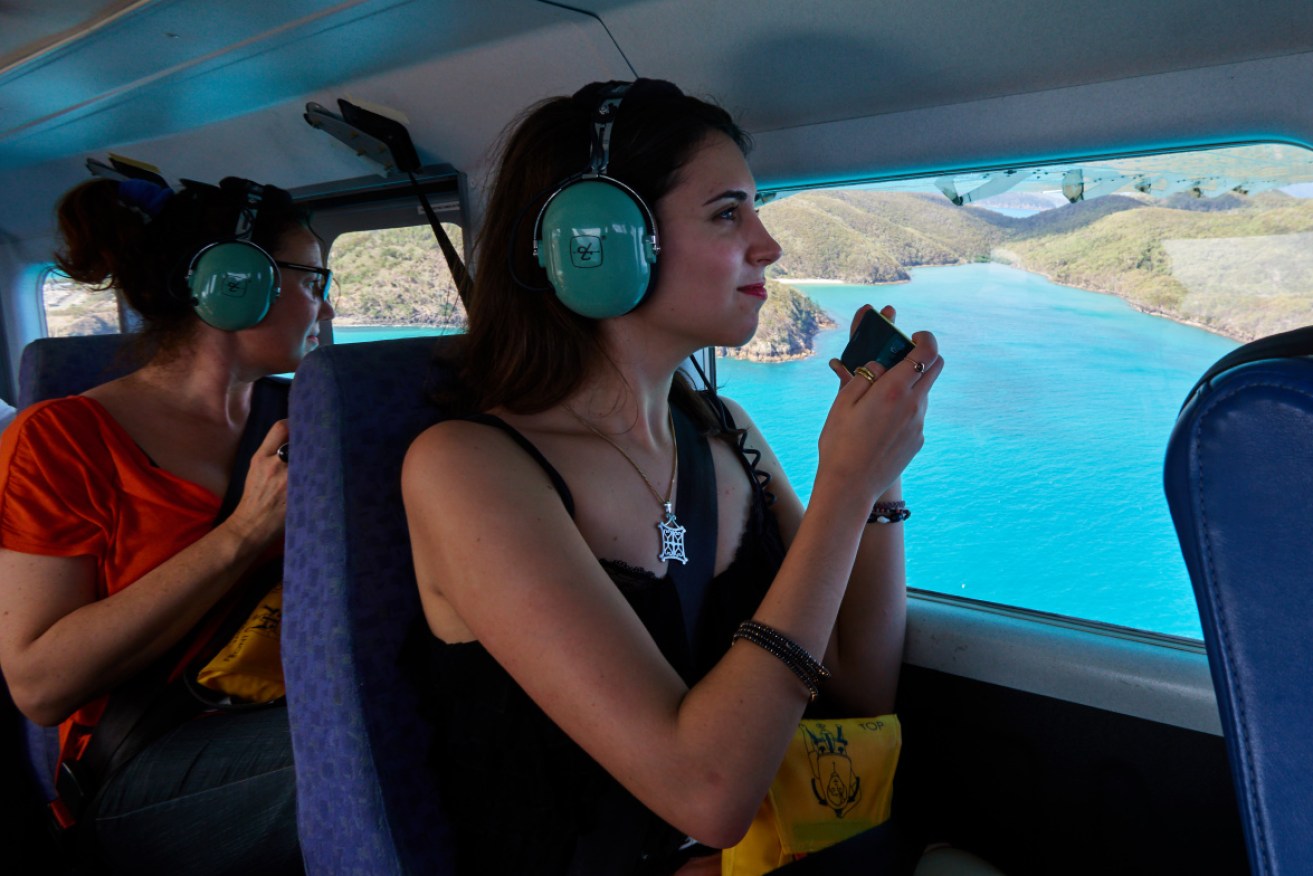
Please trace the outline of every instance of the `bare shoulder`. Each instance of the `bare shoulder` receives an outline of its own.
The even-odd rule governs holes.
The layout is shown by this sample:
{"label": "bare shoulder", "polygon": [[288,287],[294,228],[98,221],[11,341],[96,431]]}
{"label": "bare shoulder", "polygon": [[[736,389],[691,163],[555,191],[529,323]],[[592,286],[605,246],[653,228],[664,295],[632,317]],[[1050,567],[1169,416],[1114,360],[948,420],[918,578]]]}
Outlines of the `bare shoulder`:
{"label": "bare shoulder", "polygon": [[478,440],[481,433],[488,431],[486,427],[463,420],[452,419],[440,422],[427,428],[413,440],[407,451],[406,458],[406,465],[419,464],[439,464],[444,460],[468,450],[476,450],[483,444]]}
{"label": "bare shoulder", "polygon": [[550,481],[537,463],[504,431],[489,425],[465,420],[447,420],[430,427],[415,438],[407,451],[402,470],[402,488],[407,502],[439,502],[432,485],[441,484],[445,505],[462,498],[478,501],[482,505],[496,502],[500,495],[511,501],[523,500],[526,484],[540,484],[551,490]]}
{"label": "bare shoulder", "polygon": [[494,427],[465,420],[453,419],[438,423],[421,432],[412,442],[406,454],[403,473],[416,469],[429,470],[460,470],[472,465],[476,466],[506,461],[515,455],[515,446],[509,437]]}

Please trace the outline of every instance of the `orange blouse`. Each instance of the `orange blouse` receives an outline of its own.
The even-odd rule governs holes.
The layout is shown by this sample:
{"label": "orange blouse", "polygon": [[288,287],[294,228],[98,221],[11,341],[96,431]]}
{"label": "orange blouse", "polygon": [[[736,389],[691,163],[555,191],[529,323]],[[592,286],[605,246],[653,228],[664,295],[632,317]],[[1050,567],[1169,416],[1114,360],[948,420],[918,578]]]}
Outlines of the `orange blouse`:
{"label": "orange blouse", "polygon": [[[222,500],[206,489],[159,468],[97,401],[79,395],[35,404],[23,410],[0,436],[0,547],[22,553],[65,557],[88,556],[95,557],[97,598],[104,598],[125,588],[212,530]],[[80,757],[106,705],[103,695],[82,707],[60,726],[60,762]]]}

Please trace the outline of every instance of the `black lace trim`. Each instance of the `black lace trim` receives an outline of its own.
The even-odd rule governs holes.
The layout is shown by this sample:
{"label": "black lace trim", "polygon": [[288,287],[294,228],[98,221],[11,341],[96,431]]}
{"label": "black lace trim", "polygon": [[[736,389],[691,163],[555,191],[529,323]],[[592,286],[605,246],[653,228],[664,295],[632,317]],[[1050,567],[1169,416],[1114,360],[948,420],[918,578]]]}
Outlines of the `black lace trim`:
{"label": "black lace trim", "polygon": [[723,433],[733,438],[734,446],[738,451],[742,462],[766,508],[773,506],[777,497],[768,488],[772,476],[770,472],[757,469],[763,454],[758,450],[746,446],[747,430],[735,426],[727,408],[714,391],[704,391],[700,393],[704,400],[715,412]]}
{"label": "black lace trim", "polygon": [[[619,559],[599,558],[598,561],[608,573],[613,573],[612,578],[623,591],[627,587],[641,588],[670,581],[669,571],[661,577],[648,569],[633,565]],[[740,562],[746,561],[749,546],[757,540],[765,536],[766,520],[765,505],[755,502],[750,506],[748,520],[740,536],[729,565],[714,578],[719,578],[729,575]]]}
{"label": "black lace trim", "polygon": [[737,449],[747,465],[749,473],[755,484],[756,489],[760,492],[762,500],[767,508],[772,507],[776,500],[776,496],[767,488],[773,476],[770,472],[757,469],[762,455],[760,451],[746,446],[747,432],[743,429],[733,429],[728,433],[733,436],[737,444]]}

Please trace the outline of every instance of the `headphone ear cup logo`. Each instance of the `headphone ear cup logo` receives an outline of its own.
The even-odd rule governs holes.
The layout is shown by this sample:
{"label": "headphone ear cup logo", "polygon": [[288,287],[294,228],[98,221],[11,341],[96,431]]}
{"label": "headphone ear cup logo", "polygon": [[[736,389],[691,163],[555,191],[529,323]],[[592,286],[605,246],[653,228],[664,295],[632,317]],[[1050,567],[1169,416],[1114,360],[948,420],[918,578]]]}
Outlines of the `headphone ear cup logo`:
{"label": "headphone ear cup logo", "polygon": [[207,324],[225,331],[236,331],[252,327],[262,321],[279,292],[279,271],[273,259],[260,247],[247,241],[238,240],[212,244],[199,251],[193,258],[188,270],[186,283],[195,312]]}
{"label": "headphone ear cup logo", "polygon": [[602,237],[590,235],[578,235],[571,239],[570,251],[571,263],[575,268],[586,269],[600,267],[603,262]]}
{"label": "headphone ear cup logo", "polygon": [[586,317],[601,319],[619,316],[634,309],[648,293],[657,252],[654,230],[650,226],[650,212],[628,188],[604,178],[592,178],[568,183],[551,196],[540,214],[538,259],[559,299],[571,310]]}

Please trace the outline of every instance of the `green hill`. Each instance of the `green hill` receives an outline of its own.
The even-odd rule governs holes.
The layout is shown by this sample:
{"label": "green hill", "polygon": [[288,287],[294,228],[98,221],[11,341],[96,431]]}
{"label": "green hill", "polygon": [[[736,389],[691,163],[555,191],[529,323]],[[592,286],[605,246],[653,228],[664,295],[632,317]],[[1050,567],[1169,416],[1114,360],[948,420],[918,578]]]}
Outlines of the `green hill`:
{"label": "green hill", "polygon": [[1228,210],[1204,211],[1143,204],[1101,215],[1086,223],[1017,237],[995,252],[1000,259],[1063,284],[1118,295],[1139,309],[1201,326],[1242,341],[1313,322],[1313,202],[1288,198],[1240,199],[1245,205]]}
{"label": "green hill", "polygon": [[767,280],[768,299],[761,309],[758,330],[749,343],[739,348],[717,348],[718,355],[755,361],[781,361],[803,358],[812,354],[814,337],[820,330],[834,327],[835,323],[817,303],[799,291],[774,280]]}
{"label": "green hill", "polygon": [[1241,341],[1313,322],[1313,203],[1270,191],[1252,198],[1231,194],[1207,200],[1181,195],[1165,200],[1116,195],[1071,204],[1018,219],[971,207],[958,208],[933,195],[863,191],[804,193],[764,206],[762,219],[786,251],[772,272],[774,276],[836,280],[855,284],[905,281],[911,267],[957,264],[990,258],[1044,275],[1062,284],[1118,295],[1140,310],[1203,326]]}
{"label": "green hill", "polygon": [[941,198],[913,194],[850,190],[827,192],[809,192],[782,199],[761,208],[762,219],[785,251],[783,257],[770,271],[777,278],[830,279],[857,284],[907,281],[909,267],[962,264],[987,258],[993,245],[1004,239],[1008,231],[990,220],[986,211],[958,208]]}
{"label": "green hill", "polygon": [[[465,315],[454,282],[431,229],[427,225],[366,232],[355,232],[342,235],[332,244],[331,263],[337,288],[333,300],[337,322],[346,325],[404,325],[427,326],[464,325]],[[444,225],[458,252],[462,249],[461,231],[457,226]]]}

